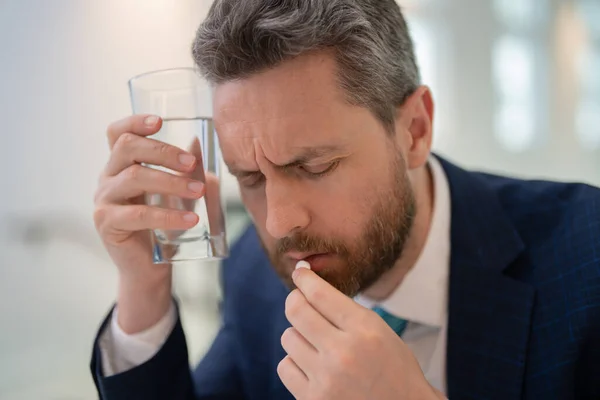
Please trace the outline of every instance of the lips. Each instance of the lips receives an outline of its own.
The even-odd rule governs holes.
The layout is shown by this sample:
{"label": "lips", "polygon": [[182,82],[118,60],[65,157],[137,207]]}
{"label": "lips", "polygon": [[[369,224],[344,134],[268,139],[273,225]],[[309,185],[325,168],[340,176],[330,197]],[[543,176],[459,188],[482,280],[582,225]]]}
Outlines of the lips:
{"label": "lips", "polygon": [[311,255],[303,259],[306,261],[310,263],[311,264],[317,260],[321,258],[327,257],[330,254],[326,253],[320,253],[312,255]]}
{"label": "lips", "polygon": [[312,270],[317,271],[322,270],[330,266],[331,266],[334,255],[330,253],[295,253],[291,252],[286,254],[292,261],[294,266],[299,261],[303,260],[309,263]]}
{"label": "lips", "polygon": [[285,254],[285,255],[290,258],[297,261],[303,260],[307,260],[309,258],[313,256],[324,254],[326,254],[327,253],[307,252],[289,252]]}

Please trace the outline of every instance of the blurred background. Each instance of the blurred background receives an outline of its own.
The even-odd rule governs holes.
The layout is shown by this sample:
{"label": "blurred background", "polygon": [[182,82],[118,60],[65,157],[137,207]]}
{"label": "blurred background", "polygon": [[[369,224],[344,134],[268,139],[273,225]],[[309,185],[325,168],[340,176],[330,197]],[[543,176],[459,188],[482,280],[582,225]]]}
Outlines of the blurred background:
{"label": "blurred background", "polygon": [[[116,295],[116,273],[92,227],[93,197],[99,174],[109,157],[104,129],[112,121],[132,113],[126,83],[130,77],[150,70],[191,65],[190,46],[196,29],[210,8],[210,0],[0,0],[0,120],[2,181],[0,203],[0,399],[97,399],[88,367],[94,334]],[[587,182],[600,186],[600,0],[402,0],[404,9],[412,30],[424,82],[432,87],[436,102],[435,151],[462,166],[517,176]],[[218,328],[218,263],[179,265],[176,269],[175,290],[182,301],[183,324],[187,334],[191,364],[203,356]],[[233,242],[247,222],[233,179],[226,177],[228,235]]]}

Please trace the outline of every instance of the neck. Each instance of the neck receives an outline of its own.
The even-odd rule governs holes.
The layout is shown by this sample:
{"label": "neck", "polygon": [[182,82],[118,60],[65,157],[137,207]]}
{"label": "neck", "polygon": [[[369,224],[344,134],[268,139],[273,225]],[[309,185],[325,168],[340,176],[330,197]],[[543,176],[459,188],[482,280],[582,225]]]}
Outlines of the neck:
{"label": "neck", "polygon": [[417,210],[410,235],[403,250],[402,256],[390,270],[383,275],[372,285],[364,291],[364,295],[376,301],[381,301],[387,298],[402,282],[407,273],[411,270],[417,261],[425,245],[429,233],[433,212],[434,199],[433,178],[430,168],[427,163],[425,166],[414,171],[411,181],[413,186]]}

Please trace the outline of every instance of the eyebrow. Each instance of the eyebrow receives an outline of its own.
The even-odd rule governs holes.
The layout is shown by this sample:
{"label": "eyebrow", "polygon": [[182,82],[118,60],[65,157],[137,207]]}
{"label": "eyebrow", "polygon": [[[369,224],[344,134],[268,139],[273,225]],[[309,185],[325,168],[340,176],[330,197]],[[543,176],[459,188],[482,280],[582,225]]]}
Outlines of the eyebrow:
{"label": "eyebrow", "polygon": [[[285,170],[309,163],[315,159],[329,155],[339,151],[343,148],[335,144],[323,146],[303,147],[298,155],[290,161],[282,165],[274,165],[278,169]],[[259,171],[250,171],[228,166],[229,171],[233,176],[240,177],[249,176],[257,173]]]}

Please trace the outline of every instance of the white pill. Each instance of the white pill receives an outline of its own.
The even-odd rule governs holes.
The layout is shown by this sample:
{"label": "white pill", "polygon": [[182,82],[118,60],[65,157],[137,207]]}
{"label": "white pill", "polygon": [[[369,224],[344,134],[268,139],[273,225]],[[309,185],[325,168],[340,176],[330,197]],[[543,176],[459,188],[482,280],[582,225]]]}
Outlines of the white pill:
{"label": "white pill", "polygon": [[295,267],[295,269],[303,268],[310,269],[312,269],[311,268],[310,264],[306,261],[305,260],[301,260],[299,261],[298,261]]}

